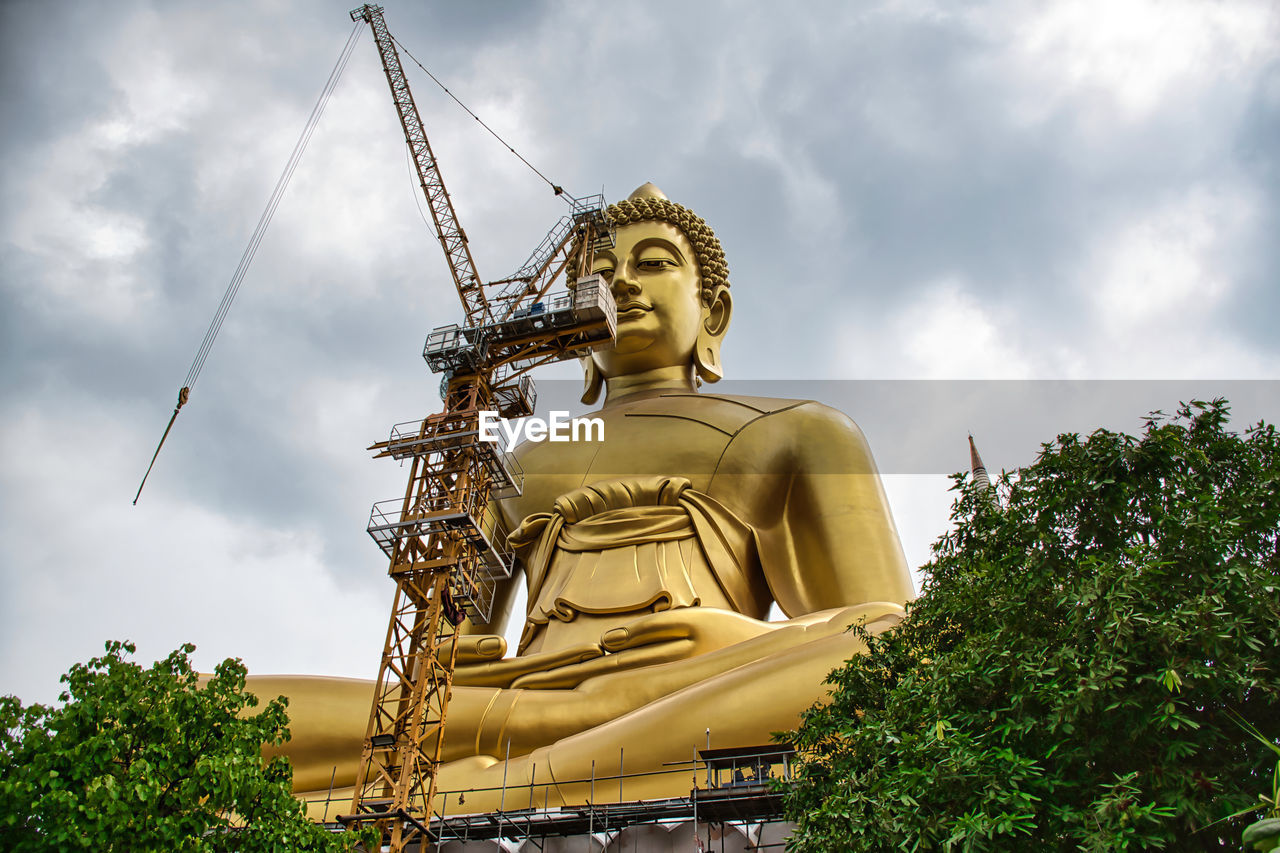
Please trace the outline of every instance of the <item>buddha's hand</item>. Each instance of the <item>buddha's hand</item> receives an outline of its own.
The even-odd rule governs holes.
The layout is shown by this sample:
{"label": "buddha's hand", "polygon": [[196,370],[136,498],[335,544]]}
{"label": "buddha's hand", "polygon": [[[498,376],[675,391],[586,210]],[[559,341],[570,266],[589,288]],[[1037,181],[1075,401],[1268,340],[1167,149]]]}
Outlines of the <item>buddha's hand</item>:
{"label": "buddha's hand", "polygon": [[504,638],[496,635],[465,635],[459,638],[453,683],[460,686],[491,687],[530,687],[545,688],[574,687],[590,676],[688,658],[743,641],[773,629],[772,625],[733,612],[711,608],[691,607],[646,614],[623,626],[606,631],[600,643],[586,643],[559,649],[503,659],[507,646]]}
{"label": "buddha's hand", "polygon": [[603,655],[605,651],[597,644],[587,644],[541,653],[503,659],[507,646],[506,639],[497,635],[476,634],[460,636],[454,674],[454,684],[461,686],[494,687],[510,687],[514,681],[524,675],[571,665]]}
{"label": "buddha's hand", "polygon": [[603,633],[600,643],[604,655],[560,665],[554,669],[532,670],[512,683],[513,687],[546,689],[555,688],[566,689],[575,687],[591,677],[692,658],[752,640],[777,629],[778,624],[761,621],[732,611],[706,607],[684,607],[647,614]]}
{"label": "buddha's hand", "polygon": [[586,661],[581,667],[627,669],[695,657],[731,647],[776,650],[790,645],[792,635],[805,642],[835,633],[845,632],[854,623],[863,623],[874,634],[899,621],[902,607],[894,603],[874,602],[868,604],[824,610],[785,621],[766,622],[732,611],[708,607],[685,607],[647,614],[602,635],[600,644],[607,654],[603,659]]}
{"label": "buddha's hand", "polygon": [[686,607],[667,610],[641,616],[628,624],[608,631],[601,638],[602,647],[614,657],[648,658],[636,665],[641,665],[691,657],[741,642],[776,629],[777,625],[752,618],[736,612],[708,607]]}
{"label": "buddha's hand", "polygon": [[793,649],[846,632],[851,625],[861,623],[874,635],[900,622],[903,606],[892,602],[871,602],[855,606],[834,608],[779,622],[763,622],[731,611],[698,607],[680,608],[642,616],[601,636],[606,655],[562,666],[556,670],[531,672],[511,683],[514,687],[552,689],[588,688],[588,680],[603,677],[590,683],[601,686],[611,680],[608,676],[647,667],[655,667],[644,676],[651,684],[666,683],[675,689],[755,661],[789,653]]}

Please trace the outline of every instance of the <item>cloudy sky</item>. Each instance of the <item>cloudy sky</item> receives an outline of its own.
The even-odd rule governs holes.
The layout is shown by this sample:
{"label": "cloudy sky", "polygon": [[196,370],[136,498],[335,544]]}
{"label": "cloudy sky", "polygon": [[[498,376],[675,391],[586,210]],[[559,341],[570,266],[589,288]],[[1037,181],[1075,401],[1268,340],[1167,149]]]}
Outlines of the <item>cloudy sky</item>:
{"label": "cloudy sky", "polygon": [[[811,2],[783,15],[776,4],[495,2],[388,3],[391,32],[494,128],[569,192],[620,197],[650,179],[716,227],[729,258],[736,313],[724,356],[730,377],[760,381],[775,396],[812,396],[841,406],[864,426],[882,463],[909,559],[919,565],[946,523],[946,473],[966,466],[965,430],[973,429],[992,469],[1024,465],[1057,430],[1138,429],[1142,413],[1196,394],[1241,398],[1242,417],[1280,419],[1280,240],[1280,14],[1273,2]],[[237,655],[254,671],[373,675],[392,593],[382,556],[363,531],[370,503],[400,493],[404,471],[363,451],[392,425],[437,410],[436,381],[418,357],[426,331],[460,316],[443,261],[424,221],[372,37],[362,38],[286,195],[201,378],[137,507],[130,502],[200,340],[294,142],[351,30],[348,2],[10,2],[0,6],[4,152],[0,162],[0,692],[51,701],[59,674],[113,638],[134,638],[144,659],[195,641],[199,666]],[[561,202],[413,67],[410,80],[483,277],[513,271],[562,212]],[[1104,415],[1086,405],[1103,396],[1120,404]]]}

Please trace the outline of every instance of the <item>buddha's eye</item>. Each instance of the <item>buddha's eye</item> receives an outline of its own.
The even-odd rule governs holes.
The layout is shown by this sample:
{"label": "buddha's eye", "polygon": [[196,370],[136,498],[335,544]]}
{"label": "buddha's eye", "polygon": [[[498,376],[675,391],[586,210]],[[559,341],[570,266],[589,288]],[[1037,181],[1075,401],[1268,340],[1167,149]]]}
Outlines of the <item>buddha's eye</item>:
{"label": "buddha's eye", "polygon": [[614,271],[614,267],[609,264],[598,264],[592,269],[592,274],[599,274],[607,280],[609,280],[613,277]]}
{"label": "buddha's eye", "polygon": [[637,267],[650,272],[659,272],[678,266],[674,260],[667,258],[648,258],[637,261]]}

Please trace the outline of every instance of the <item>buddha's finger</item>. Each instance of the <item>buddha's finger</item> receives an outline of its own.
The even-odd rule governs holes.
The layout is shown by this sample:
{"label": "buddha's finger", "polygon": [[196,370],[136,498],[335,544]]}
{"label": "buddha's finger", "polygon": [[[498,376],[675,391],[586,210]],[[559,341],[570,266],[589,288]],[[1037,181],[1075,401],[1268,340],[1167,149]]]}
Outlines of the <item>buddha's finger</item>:
{"label": "buddha's finger", "polygon": [[744,641],[776,629],[775,625],[733,612],[711,608],[689,607],[662,611],[640,617],[624,626],[610,630],[602,636],[601,645],[611,653],[642,646],[685,638],[693,638],[702,652]]}
{"label": "buddha's finger", "polygon": [[571,689],[594,677],[681,660],[691,656],[694,645],[692,640],[683,638],[650,645],[613,654],[562,667],[553,671],[530,673],[514,681],[511,686],[515,688],[544,689]]}
{"label": "buddha's finger", "polygon": [[[501,659],[506,652],[507,646],[505,638],[497,635],[478,634],[474,635],[463,635],[457,639],[458,648],[456,661],[458,665],[470,664]],[[441,655],[448,656],[455,641],[451,639],[441,645]]]}
{"label": "buddha's finger", "polygon": [[584,643],[558,650],[457,667],[455,671],[454,682],[462,686],[495,687],[511,687],[514,680],[529,673],[571,665],[602,656],[604,652],[598,644]]}

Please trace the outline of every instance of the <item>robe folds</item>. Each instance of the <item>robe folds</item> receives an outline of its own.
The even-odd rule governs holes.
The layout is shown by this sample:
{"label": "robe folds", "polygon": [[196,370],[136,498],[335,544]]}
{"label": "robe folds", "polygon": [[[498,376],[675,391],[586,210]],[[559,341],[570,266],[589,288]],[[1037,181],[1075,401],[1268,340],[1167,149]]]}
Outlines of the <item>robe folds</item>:
{"label": "robe folds", "polygon": [[716,500],[691,488],[690,480],[682,477],[648,476],[603,481],[568,492],[555,500],[552,511],[528,515],[508,539],[525,566],[528,589],[528,614],[520,642],[520,655],[551,622],[571,623],[581,614],[635,614],[692,606],[718,607],[760,617],[768,610],[767,588],[761,571],[754,531]]}

